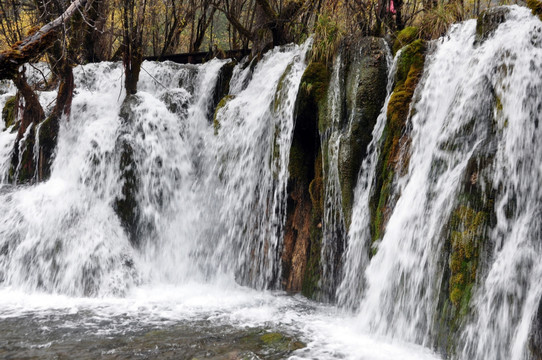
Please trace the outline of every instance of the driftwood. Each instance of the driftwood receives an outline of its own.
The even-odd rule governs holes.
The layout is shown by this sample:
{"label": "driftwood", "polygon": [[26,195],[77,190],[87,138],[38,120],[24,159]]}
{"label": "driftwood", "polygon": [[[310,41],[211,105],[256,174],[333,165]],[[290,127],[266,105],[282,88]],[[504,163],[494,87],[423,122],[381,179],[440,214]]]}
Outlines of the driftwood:
{"label": "driftwood", "polygon": [[19,67],[24,64],[38,57],[53,44],[57,37],[59,29],[82,7],[86,4],[87,0],[75,0],[66,10],[65,12],[54,20],[41,27],[39,30],[14,45],[10,49],[0,53],[0,80],[16,78]]}

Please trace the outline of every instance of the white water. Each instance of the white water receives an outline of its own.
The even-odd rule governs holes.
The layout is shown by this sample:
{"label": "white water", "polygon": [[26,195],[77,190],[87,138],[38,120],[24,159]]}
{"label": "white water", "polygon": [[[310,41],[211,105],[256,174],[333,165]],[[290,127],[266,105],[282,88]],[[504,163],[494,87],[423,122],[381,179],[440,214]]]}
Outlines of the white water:
{"label": "white water", "polygon": [[[300,336],[308,348],[296,351],[291,358],[414,359],[437,359],[429,350],[410,343],[432,346],[442,270],[443,229],[450,217],[470,157],[491,149],[495,153],[488,182],[496,191],[496,223],[490,234],[488,257],[481,261],[477,287],[454,354],[457,359],[526,359],[527,337],[542,290],[540,203],[542,194],[537,185],[542,181],[540,113],[541,70],[540,21],[521,8],[513,7],[510,17],[482,46],[473,46],[475,26],[474,20],[455,26],[427,58],[425,73],[418,89],[412,119],[409,172],[396,182],[399,198],[374,256],[369,261],[368,205],[385,117],[385,107],[377,122],[355,194],[355,203],[337,298],[340,304],[357,310],[357,316],[295,296],[260,290],[277,287],[280,277],[280,251],[285,212],[288,155],[292,134],[295,97],[305,65],[306,46],[293,46],[269,52],[253,70],[237,67],[229,90],[233,96],[217,114],[217,127],[212,126],[212,97],[218,74],[226,61],[214,60],[201,66],[144,63],[137,97],[127,123],[119,117],[123,98],[121,65],[106,62],[75,68],[77,90],[70,119],[62,122],[51,179],[35,186],[15,187],[4,184],[14,135],[4,128],[0,135],[0,215],[0,321],[29,316],[47,324],[48,317],[76,315],[79,323],[67,323],[64,327],[87,328],[107,336],[152,324],[172,324],[200,320],[242,328],[259,327],[282,330]],[[138,182],[137,203],[141,216],[140,245],[133,246],[112,207],[121,192],[120,139],[132,145]],[[503,108],[489,109],[496,121],[484,118],[492,87]],[[336,225],[334,211],[326,213],[325,233]],[[54,97],[54,92],[41,94],[40,101],[47,106]],[[473,121],[478,120],[467,135],[460,131]],[[336,202],[325,210],[342,209]],[[490,140],[488,129],[497,129]],[[338,200],[336,192],[325,197]],[[8,96],[0,95],[2,105]]]}
{"label": "white water", "polygon": [[379,145],[387,118],[387,108],[394,84],[397,64],[401,51],[398,51],[393,61],[388,61],[388,72],[387,95],[382,110],[378,117],[372,133],[373,138],[368,147],[367,156],[362,163],[354,195],[354,201],[352,219],[347,238],[347,246],[344,258],[343,276],[337,291],[337,300],[339,304],[349,309],[356,308],[359,304],[359,298],[362,294],[364,280],[360,276],[364,271],[369,262],[369,256],[371,240],[370,227],[370,214],[369,203],[379,154]]}
{"label": "white water", "polygon": [[[210,104],[219,71],[226,62],[217,60],[198,66],[144,63],[138,92],[127,121],[119,117],[124,96],[121,65],[110,63],[91,64],[75,69],[76,89],[70,118],[62,121],[51,178],[46,182],[24,188],[2,184],[0,234],[0,322],[12,319],[35,319],[44,332],[56,325],[70,333],[84,330],[107,337],[156,326],[166,326],[188,321],[207,321],[217,325],[228,324],[243,329],[261,327],[295,334],[307,343],[307,347],[294,353],[293,358],[436,359],[432,353],[418,346],[371,337],[331,307],[321,306],[299,297],[241,287],[239,283],[258,289],[275,287],[280,277],[279,255],[285,214],[287,168],[293,125],[294,105],[301,76],[305,68],[306,45],[277,49],[267,54],[250,73],[246,70],[236,69],[231,87],[232,98],[217,112],[218,129],[211,122]],[[139,179],[136,199],[143,226],[139,246],[132,245],[112,206],[123,188],[119,166],[122,140],[131,145],[134,161],[133,169]],[[53,339],[44,343],[28,338],[22,348],[47,349],[65,340]]]}
{"label": "white water", "polygon": [[341,140],[343,136],[342,130],[343,104],[345,97],[344,64],[340,53],[336,58],[333,66],[327,99],[329,126],[321,136],[322,152],[327,152],[327,156],[322,156],[324,185],[324,205],[322,223],[322,248],[321,252],[322,264],[322,291],[326,293],[333,292],[335,287],[337,271],[341,270],[337,268],[336,259],[339,247],[338,243],[344,241],[345,223],[342,205],[341,188],[339,180],[339,151]]}
{"label": "white water", "polygon": [[[359,307],[357,318],[361,327],[367,331],[428,345],[432,343],[436,334],[433,326],[439,315],[437,305],[440,292],[448,293],[448,288],[441,289],[442,273],[449,260],[441,260],[445,237],[445,227],[458,200],[457,196],[469,159],[480,154],[495,155],[488,171],[479,175],[480,187],[492,187],[496,192],[495,206],[496,224],[489,234],[489,243],[481,254],[476,288],[470,304],[470,316],[464,318],[462,333],[454,357],[460,359],[528,359],[527,341],[531,325],[542,291],[540,258],[541,254],[540,200],[542,135],[539,129],[542,81],[540,37],[541,22],[525,8],[511,7],[506,22],[481,45],[474,46],[476,20],[471,20],[453,27],[448,34],[433,45],[437,48],[427,57],[423,79],[417,89],[414,115],[410,118],[412,139],[408,173],[397,181],[395,193],[400,195],[375,254],[371,260],[359,257],[359,251],[365,251],[369,239],[366,216],[369,190],[363,178],[357,190],[356,205],[346,258],[345,281],[339,289],[339,299],[347,305]],[[354,291],[356,277],[365,281],[362,298]],[[493,90],[497,100],[491,100]],[[365,265],[364,275],[359,274]]]}

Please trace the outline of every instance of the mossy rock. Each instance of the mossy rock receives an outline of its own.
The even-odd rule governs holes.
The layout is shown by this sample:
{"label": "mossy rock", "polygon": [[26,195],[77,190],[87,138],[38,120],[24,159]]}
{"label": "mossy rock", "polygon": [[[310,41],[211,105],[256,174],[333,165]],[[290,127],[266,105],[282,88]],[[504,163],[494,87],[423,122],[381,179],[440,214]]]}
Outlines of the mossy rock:
{"label": "mossy rock", "polygon": [[5,127],[8,128],[15,124],[16,120],[17,100],[17,96],[11,96],[6,102],[2,111],[2,118],[5,124]]}
{"label": "mossy rock", "polygon": [[539,17],[542,21],[542,1],[536,0],[527,0],[526,3],[528,7],[532,10],[532,14]]}
{"label": "mossy rock", "polygon": [[312,205],[312,209],[310,229],[310,245],[308,250],[307,261],[302,286],[302,294],[308,298],[317,299],[320,297],[321,284],[320,283],[322,272],[321,256],[322,240],[322,221],[324,206],[324,191],[322,161],[322,152],[320,151],[315,161],[314,177],[309,186],[309,192]]}
{"label": "mossy rock", "polygon": [[341,186],[342,204],[346,227],[348,228],[351,220],[354,192],[362,162],[366,155],[366,150],[372,138],[372,132],[386,97],[387,73],[386,45],[382,39],[373,37],[367,37],[362,39],[358,45],[350,50],[356,55],[349,55],[355,58],[350,63],[347,73],[347,103],[352,105],[353,109],[348,109],[347,118],[351,119],[350,125],[346,130],[341,140],[338,158],[339,181]]}
{"label": "mossy rock", "polygon": [[398,33],[395,41],[393,45],[393,53],[395,54],[399,50],[405,46],[408,45],[414,41],[419,37],[419,31],[417,27],[413,27],[411,26],[405,28]]}
{"label": "mossy rock", "polygon": [[296,113],[307,114],[313,113],[310,117],[313,122],[312,116],[316,119],[320,133],[324,133],[328,125],[325,121],[325,117],[327,100],[327,93],[329,85],[329,79],[330,75],[327,67],[325,64],[318,62],[313,62],[308,65],[302,77],[296,101]]}
{"label": "mossy rock", "polygon": [[233,75],[233,71],[237,63],[234,61],[230,61],[221,67],[217,79],[216,87],[215,87],[213,95],[213,106],[214,114],[216,114],[216,110],[221,101],[228,95],[230,87],[230,82]]}
{"label": "mossy rock", "polygon": [[452,304],[464,315],[467,311],[466,306],[470,297],[471,288],[475,280],[478,263],[479,251],[481,245],[485,234],[485,226],[489,217],[485,211],[477,211],[468,206],[461,205],[452,213],[450,238],[451,250],[450,262],[451,278],[449,291]]}
{"label": "mossy rock", "polygon": [[313,63],[308,66],[302,78],[296,101],[295,124],[289,158],[289,179],[288,186],[289,198],[287,216],[287,224],[292,227],[286,229],[286,233],[293,233],[297,243],[305,244],[303,251],[298,254],[296,258],[291,260],[301,272],[296,285],[307,297],[312,297],[316,294],[321,266],[320,262],[321,230],[317,228],[321,221],[321,211],[323,195],[322,166],[320,135],[318,131],[319,119],[325,111],[322,104],[326,103],[329,74],[326,66],[320,63]]}
{"label": "mossy rock", "polygon": [[388,103],[387,120],[381,140],[381,150],[377,164],[375,191],[370,200],[371,222],[371,232],[373,241],[381,239],[390,213],[393,206],[393,183],[397,173],[402,174],[408,167],[408,150],[409,138],[406,130],[411,104],[416,87],[420,80],[423,73],[426,45],[423,40],[419,39],[404,48],[398,60],[398,64],[395,87]]}
{"label": "mossy rock", "polygon": [[510,8],[501,6],[497,7],[491,8],[485,11],[480,14],[477,20],[475,40],[474,43],[477,44],[481,44],[486,40],[493,34],[500,24],[506,21],[507,16],[510,12]]}
{"label": "mossy rock", "polygon": [[39,166],[40,180],[47,180],[50,176],[52,163],[57,143],[59,128],[59,119],[56,115],[51,115],[40,124],[39,133],[39,140],[40,162]]}
{"label": "mossy rock", "polygon": [[220,122],[218,118],[218,113],[221,109],[225,107],[228,102],[235,98],[235,96],[233,95],[225,95],[220,101],[216,107],[214,114],[213,119],[214,134],[217,135],[220,128],[221,127]]}
{"label": "mossy rock", "polygon": [[293,351],[307,347],[304,343],[295,340],[290,337],[288,337],[281,333],[275,332],[273,333],[267,333],[261,336],[260,335],[260,339],[267,347],[271,347],[277,350],[284,351]]}

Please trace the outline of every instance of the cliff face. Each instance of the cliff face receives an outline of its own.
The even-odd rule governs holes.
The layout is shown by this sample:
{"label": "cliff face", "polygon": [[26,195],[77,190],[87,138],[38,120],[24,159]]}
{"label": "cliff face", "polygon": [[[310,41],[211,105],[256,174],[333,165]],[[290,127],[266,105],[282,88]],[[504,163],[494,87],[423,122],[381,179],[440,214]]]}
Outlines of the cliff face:
{"label": "cliff face", "polygon": [[[386,95],[387,67],[387,50],[383,39],[367,37],[341,50],[341,55],[337,57],[333,71],[321,63],[311,63],[307,68],[301,82],[296,105],[296,117],[289,168],[290,175],[287,223],[282,257],[284,285],[287,290],[298,291],[302,290],[305,295],[322,299],[331,299],[338,280],[341,259],[344,248],[344,238],[350,221],[354,190],[361,164],[366,154],[367,147],[372,137],[372,131]],[[325,206],[331,202],[339,205],[329,209]],[[327,258],[321,259],[322,247]]]}

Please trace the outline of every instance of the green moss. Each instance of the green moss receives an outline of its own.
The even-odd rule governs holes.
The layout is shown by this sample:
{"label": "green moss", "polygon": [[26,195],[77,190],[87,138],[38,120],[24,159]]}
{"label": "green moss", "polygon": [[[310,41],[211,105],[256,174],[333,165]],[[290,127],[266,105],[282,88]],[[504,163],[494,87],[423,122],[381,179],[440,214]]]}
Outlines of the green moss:
{"label": "green moss", "polygon": [[235,96],[233,95],[225,95],[220,101],[216,107],[213,119],[214,134],[217,135],[220,128],[221,127],[220,122],[218,118],[218,112],[223,108],[224,108],[229,101],[235,98]]}
{"label": "green moss", "polygon": [[395,41],[393,45],[393,53],[395,54],[398,50],[407,45],[408,45],[417,39],[419,35],[419,31],[417,27],[406,27],[398,33]]}
{"label": "green moss", "polygon": [[260,341],[263,342],[264,346],[268,348],[271,348],[276,351],[294,351],[306,347],[306,344],[300,341],[295,340],[289,337],[277,332],[272,332],[260,336]]}
{"label": "green moss", "polygon": [[395,88],[399,87],[409,78],[409,74],[411,70],[416,72],[423,69],[424,59],[425,61],[425,55],[426,45],[424,41],[420,39],[416,40],[406,47],[405,47],[398,60],[396,79],[396,84]]}
{"label": "green moss", "polygon": [[535,15],[539,17],[542,21],[542,1],[536,0],[527,0],[526,3],[528,7],[532,10],[533,15]]}
{"label": "green moss", "polygon": [[[387,221],[387,217],[390,211],[393,182],[396,173],[402,174],[408,167],[408,156],[401,160],[401,152],[409,143],[409,139],[405,137],[404,132],[408,118],[411,102],[417,85],[422,75],[425,58],[426,43],[419,39],[404,48],[398,61],[398,66],[396,78],[396,84],[388,104],[386,125],[382,137],[382,147],[377,166],[376,190],[370,200],[371,220],[371,230],[373,242],[381,238]],[[398,169],[399,162],[403,167]]]}
{"label": "green moss", "polygon": [[303,183],[308,182],[307,176],[309,164],[305,160],[305,154],[301,145],[297,141],[292,144],[290,151],[290,155],[288,167],[290,178]]}
{"label": "green moss", "polygon": [[327,90],[329,83],[329,75],[328,71],[327,66],[322,63],[318,62],[312,62],[306,69],[302,77],[301,82],[301,86],[305,88],[308,94],[312,96],[316,102],[318,102],[323,99],[327,97]]}
{"label": "green moss", "polygon": [[450,267],[451,273],[450,290],[450,302],[457,308],[465,307],[464,298],[470,298],[470,291],[475,280],[479,254],[479,250],[484,234],[485,226],[487,222],[487,214],[483,211],[476,211],[467,206],[459,206],[452,214],[450,239],[451,245]]}
{"label": "green moss", "polygon": [[285,70],[281,76],[278,83],[273,103],[273,106],[275,113],[279,111],[280,110],[280,106],[283,102],[284,100],[287,96],[287,90],[285,93],[284,88],[284,84],[289,78],[293,65],[293,63],[290,63]]}
{"label": "green moss", "polygon": [[319,283],[321,278],[321,256],[322,232],[323,198],[324,200],[323,192],[324,188],[323,181],[322,158],[322,152],[319,153],[315,161],[315,177],[311,182],[309,186],[309,190],[312,206],[312,210],[310,230],[310,246],[308,256],[307,265],[305,269],[302,286],[302,294],[309,298],[316,298],[320,287]]}
{"label": "green moss", "polygon": [[2,111],[2,118],[5,124],[5,127],[8,128],[15,124],[16,118],[16,116],[17,96],[11,96],[6,102],[4,107]]}
{"label": "green moss", "polygon": [[284,339],[284,336],[282,334],[278,333],[268,333],[261,336],[260,337],[261,340],[266,344],[271,344],[279,342]]}

